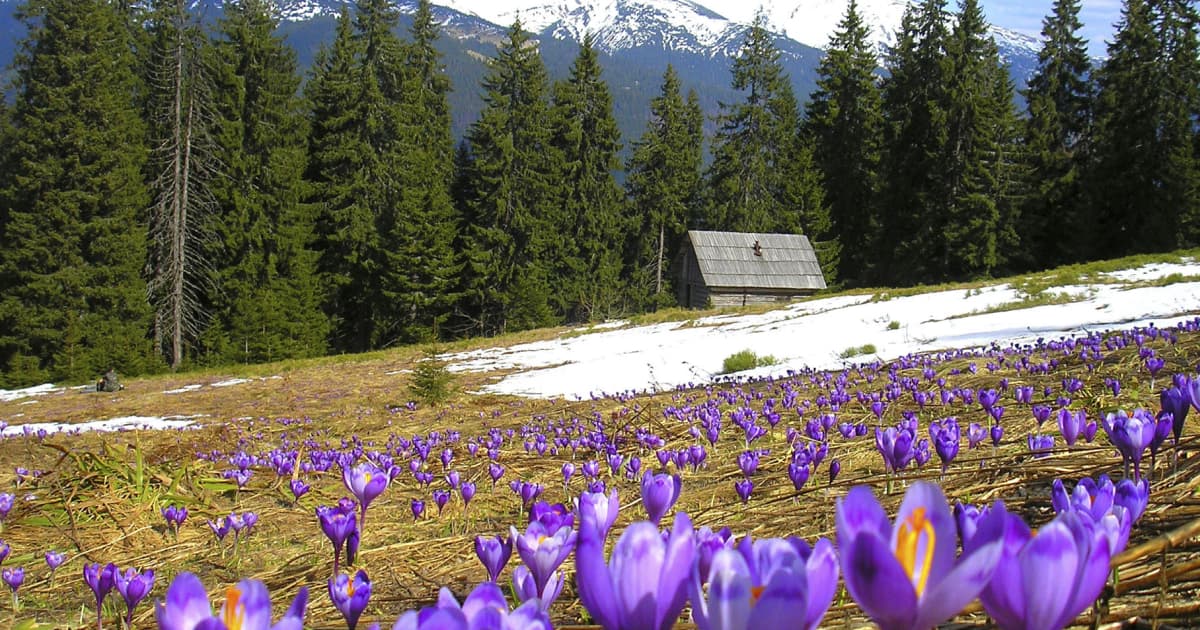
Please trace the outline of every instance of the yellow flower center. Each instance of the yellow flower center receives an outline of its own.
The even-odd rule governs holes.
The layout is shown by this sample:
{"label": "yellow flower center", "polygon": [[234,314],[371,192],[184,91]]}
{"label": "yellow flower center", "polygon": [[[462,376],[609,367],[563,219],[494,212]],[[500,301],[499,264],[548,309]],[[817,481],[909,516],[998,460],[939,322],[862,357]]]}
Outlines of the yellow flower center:
{"label": "yellow flower center", "polygon": [[765,589],[765,586],[754,586],[751,588],[751,592],[753,603],[757,603],[761,597]]}
{"label": "yellow flower center", "polygon": [[[935,546],[935,533],[931,523],[926,517],[925,508],[916,508],[900,526],[896,539],[895,554],[906,573],[913,582],[918,597],[922,596],[927,584]],[[925,542],[922,556],[918,568],[918,554],[921,550],[922,536]]]}
{"label": "yellow flower center", "polygon": [[227,588],[225,602],[222,611],[221,619],[228,630],[241,630],[245,616],[245,611],[244,607],[240,605],[240,591],[233,587]]}

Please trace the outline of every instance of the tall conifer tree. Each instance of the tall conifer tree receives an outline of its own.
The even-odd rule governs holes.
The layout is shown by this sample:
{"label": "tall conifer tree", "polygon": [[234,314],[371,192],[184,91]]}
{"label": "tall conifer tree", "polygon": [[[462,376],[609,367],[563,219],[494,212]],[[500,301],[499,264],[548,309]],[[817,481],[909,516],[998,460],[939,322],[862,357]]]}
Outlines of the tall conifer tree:
{"label": "tall conifer tree", "polygon": [[1114,41],[1109,46],[1108,57],[1098,72],[1098,97],[1096,103],[1095,154],[1090,187],[1096,220],[1092,240],[1094,257],[1112,257],[1136,252],[1161,251],[1179,247],[1190,230],[1189,189],[1194,189],[1194,167],[1188,167],[1193,149],[1180,131],[1180,110],[1187,107],[1189,88],[1178,94],[1172,90],[1182,87],[1168,74],[1179,70],[1185,74],[1195,59],[1174,68],[1168,46],[1170,27],[1163,23],[1170,5],[1137,0],[1126,0]]}
{"label": "tall conifer tree", "polygon": [[359,66],[359,41],[355,39],[352,18],[346,9],[339,16],[334,42],[318,53],[311,79],[304,88],[311,110],[308,169],[306,179],[311,185],[309,197],[317,221],[314,248],[319,253],[318,274],[324,294],[324,307],[332,325],[331,344],[338,351],[361,351],[370,348],[375,335],[379,290],[378,263],[380,245],[376,222],[369,200],[374,184],[370,177],[374,158],[365,127],[362,94],[363,73]]}
{"label": "tall conifer tree", "polygon": [[586,34],[568,79],[555,84],[552,112],[553,128],[552,142],[563,166],[557,193],[563,221],[551,250],[559,275],[552,282],[560,311],[571,322],[616,315],[622,290],[620,286],[624,235],[630,227],[622,193],[613,174],[620,166],[617,155],[621,148],[620,133],[612,112],[612,99],[603,77],[593,36]]}
{"label": "tall conifer tree", "polygon": [[823,178],[825,195],[832,221],[832,230],[842,248],[839,270],[841,281],[859,286],[869,278],[878,260],[876,248],[879,244],[879,221],[874,212],[883,129],[880,92],[875,72],[877,64],[868,29],[858,12],[856,0],[850,0],[845,14],[833,36],[818,68],[817,89],[809,99],[805,129],[814,142],[815,163]]}
{"label": "tall conifer tree", "polygon": [[1082,260],[1089,235],[1081,228],[1088,223],[1082,174],[1086,164],[1091,122],[1091,108],[1094,92],[1090,76],[1091,70],[1086,41],[1079,34],[1082,25],[1079,19],[1080,0],[1056,0],[1051,13],[1043,21],[1043,45],[1038,56],[1038,67],[1028,81],[1026,93],[1027,116],[1024,135],[1034,188],[1022,215],[1021,232],[1026,241],[1022,249],[1028,252],[1026,265],[1047,267]]}
{"label": "tall conifer tree", "polygon": [[651,116],[644,134],[635,144],[627,168],[626,188],[635,222],[629,233],[628,262],[629,290],[636,308],[641,310],[675,304],[674,285],[676,271],[671,264],[686,232],[689,221],[697,211],[700,191],[703,150],[703,118],[696,93],[691,90],[685,102],[678,74],[669,65],[664,75],[660,95],[650,102]]}
{"label": "tall conifer tree", "polygon": [[278,23],[267,0],[245,0],[225,5],[225,14],[220,23],[211,61],[216,100],[216,137],[223,174],[215,187],[218,214],[213,223],[221,241],[212,256],[221,261],[213,304],[216,321],[204,340],[221,359],[256,362],[315,355],[324,352],[326,327],[314,278],[315,256],[307,247],[313,225],[300,201],[308,131],[298,91],[299,85],[294,51],[275,34]]}
{"label": "tall conifer tree", "polygon": [[1013,129],[1009,123],[1012,116],[1011,90],[996,90],[998,77],[1007,75],[1007,69],[1001,64],[997,47],[987,32],[988,25],[977,0],[961,0],[955,26],[947,43],[951,67],[946,93],[947,141],[942,159],[942,176],[946,178],[942,198],[933,197],[931,222],[938,230],[932,241],[933,247],[925,253],[930,259],[934,279],[962,279],[988,275],[999,262],[1000,195],[999,180],[1001,145],[1009,144],[1010,138],[1001,136],[1001,130],[1011,133]]}
{"label": "tall conifer tree", "polygon": [[467,134],[469,160],[459,160],[466,179],[458,188],[466,194],[464,248],[467,255],[462,313],[466,330],[484,334],[542,326],[555,321],[551,308],[548,259],[557,239],[556,229],[563,223],[557,214],[554,177],[562,171],[549,137],[546,71],[537,48],[518,22],[513,24],[489,65],[489,71],[483,82],[485,108]]}
{"label": "tall conifer tree", "polygon": [[876,250],[881,259],[877,281],[894,284],[905,284],[931,280],[938,277],[930,253],[938,236],[936,218],[945,214],[945,208],[935,206],[933,201],[946,198],[942,162],[947,142],[946,88],[951,65],[946,53],[948,36],[946,25],[945,0],[925,0],[919,4],[910,4],[904,14],[895,46],[889,51],[885,65],[889,75],[883,84],[883,105],[885,128],[882,187],[878,204],[883,238],[890,246]]}
{"label": "tall conifer tree", "polygon": [[723,105],[719,129],[713,145],[713,162],[708,172],[707,189],[709,194],[702,226],[712,229],[761,232],[783,231],[800,233],[819,228],[828,220],[820,189],[812,186],[816,181],[809,147],[799,144],[799,112],[790,82],[781,67],[778,50],[765,26],[765,17],[760,14],[750,28],[733,65],[733,88],[745,94],[745,102]]}
{"label": "tall conifer tree", "polygon": [[456,304],[455,283],[462,266],[453,243],[458,231],[458,218],[451,199],[450,188],[453,175],[453,143],[449,103],[450,81],[445,72],[440,52],[434,47],[440,35],[428,0],[420,0],[410,33],[412,39],[403,46],[404,72],[397,110],[397,145],[390,158],[397,181],[396,190],[397,199],[392,212],[386,212],[380,230],[383,243],[382,296],[391,306],[395,329],[388,335],[406,343],[436,338]]}
{"label": "tall conifer tree", "polygon": [[9,161],[14,170],[0,193],[0,204],[8,208],[5,246],[0,263],[4,313],[0,319],[11,323],[0,344],[7,384],[28,383],[45,379],[87,379],[112,367],[133,374],[153,366],[146,286],[140,274],[146,258],[144,211],[150,201],[143,178],[147,155],[144,124],[133,101],[137,84],[128,30],[111,3],[101,0],[46,0],[28,5],[22,16],[29,32],[17,62],[17,96]]}

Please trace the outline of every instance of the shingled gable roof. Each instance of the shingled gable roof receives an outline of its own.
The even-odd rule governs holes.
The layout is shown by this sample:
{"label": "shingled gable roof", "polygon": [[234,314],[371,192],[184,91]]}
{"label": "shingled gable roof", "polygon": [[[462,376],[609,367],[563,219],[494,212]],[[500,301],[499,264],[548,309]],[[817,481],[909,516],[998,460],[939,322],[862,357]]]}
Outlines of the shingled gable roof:
{"label": "shingled gable roof", "polygon": [[[706,286],[713,288],[757,289],[773,291],[813,291],[825,289],[826,285],[813,248],[806,236],[789,234],[746,233],[691,230],[687,233]],[[759,245],[760,256],[755,254],[755,242]]]}

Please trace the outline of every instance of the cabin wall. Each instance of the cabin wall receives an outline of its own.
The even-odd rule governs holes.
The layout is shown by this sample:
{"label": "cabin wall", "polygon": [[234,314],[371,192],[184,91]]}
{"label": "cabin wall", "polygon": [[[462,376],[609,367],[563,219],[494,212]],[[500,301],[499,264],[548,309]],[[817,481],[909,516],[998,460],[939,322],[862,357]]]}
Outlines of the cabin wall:
{"label": "cabin wall", "polygon": [[735,290],[712,288],[708,294],[713,307],[728,307],[745,306],[759,304],[768,304],[787,303],[812,294],[813,293],[768,293],[758,292],[753,289],[739,289]]}
{"label": "cabin wall", "polygon": [[695,253],[693,248],[687,246],[684,250],[680,281],[677,286],[677,302],[687,308],[704,308],[708,306],[710,295],[709,288],[705,285]]}

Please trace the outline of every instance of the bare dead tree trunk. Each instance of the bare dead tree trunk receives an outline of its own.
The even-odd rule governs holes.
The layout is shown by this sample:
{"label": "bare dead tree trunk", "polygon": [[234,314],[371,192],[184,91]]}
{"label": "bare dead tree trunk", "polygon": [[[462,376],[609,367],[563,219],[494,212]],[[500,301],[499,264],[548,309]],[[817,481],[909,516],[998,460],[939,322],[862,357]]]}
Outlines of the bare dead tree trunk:
{"label": "bare dead tree trunk", "polygon": [[665,241],[665,223],[660,223],[660,229],[658,243],[658,256],[656,268],[656,276],[655,295],[658,296],[662,291],[662,285],[663,265]]}
{"label": "bare dead tree trunk", "polygon": [[211,164],[195,155],[204,134],[197,134],[201,121],[200,95],[203,91],[195,41],[189,29],[183,0],[174,0],[173,12],[157,25],[166,41],[159,40],[158,63],[150,72],[162,107],[154,118],[161,140],[156,147],[155,158],[162,168],[155,182],[155,200],[151,231],[152,255],[149,286],[156,313],[156,336],[161,342],[159,347],[173,370],[183,363],[186,342],[199,336],[204,318],[201,296],[210,265],[203,254],[200,221],[211,208],[212,199],[203,186]]}

